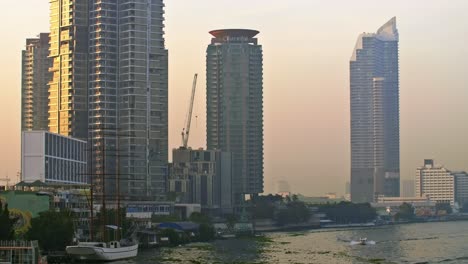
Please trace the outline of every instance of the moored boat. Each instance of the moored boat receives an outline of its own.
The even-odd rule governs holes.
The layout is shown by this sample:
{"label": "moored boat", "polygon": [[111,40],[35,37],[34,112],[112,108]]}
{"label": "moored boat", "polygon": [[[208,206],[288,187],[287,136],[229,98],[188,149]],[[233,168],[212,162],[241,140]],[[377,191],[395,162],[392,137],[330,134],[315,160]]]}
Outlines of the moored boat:
{"label": "moored boat", "polygon": [[108,243],[100,242],[81,242],[74,246],[67,246],[66,249],[67,254],[76,259],[83,260],[110,261],[120,260],[125,259],[136,257],[138,252],[138,244],[125,245],[121,245],[119,241],[112,241]]}

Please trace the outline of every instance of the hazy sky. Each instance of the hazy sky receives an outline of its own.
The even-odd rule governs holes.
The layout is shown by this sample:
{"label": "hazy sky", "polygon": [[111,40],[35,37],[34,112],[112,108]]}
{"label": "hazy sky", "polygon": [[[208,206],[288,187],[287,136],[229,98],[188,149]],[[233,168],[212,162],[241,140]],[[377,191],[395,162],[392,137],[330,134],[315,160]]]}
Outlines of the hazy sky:
{"label": "hazy sky", "polygon": [[[200,73],[194,113],[198,118],[193,121],[189,146],[205,147],[205,50],[210,41],[208,31],[220,28],[251,28],[261,31],[258,37],[264,51],[264,78],[265,188],[267,192],[275,191],[275,181],[287,179],[293,191],[311,195],[321,195],[327,192],[342,192],[350,174],[349,113],[349,59],[360,32],[374,32],[391,17],[396,16],[400,37],[400,94],[401,174],[403,179],[411,179],[424,158],[431,158],[453,170],[468,170],[468,15],[468,0],[395,0],[391,1],[363,0],[234,0],[166,0],[166,44],[169,51],[169,111],[170,123],[169,136],[171,149],[180,145],[180,133],[185,118],[193,74]],[[48,0],[23,0],[4,2],[0,24],[2,36],[0,43],[0,82],[1,86],[0,109],[1,136],[0,167],[0,178],[8,174],[12,178],[20,168],[20,94],[21,54],[26,38],[48,31]]]}

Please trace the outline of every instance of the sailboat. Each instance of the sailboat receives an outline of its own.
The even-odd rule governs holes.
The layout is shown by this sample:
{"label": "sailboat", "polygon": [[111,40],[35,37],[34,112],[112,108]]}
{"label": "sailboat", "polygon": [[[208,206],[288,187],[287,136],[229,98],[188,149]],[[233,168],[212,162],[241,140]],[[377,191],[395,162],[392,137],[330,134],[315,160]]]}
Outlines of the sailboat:
{"label": "sailboat", "polygon": [[[76,245],[66,247],[67,254],[73,258],[81,260],[104,261],[114,261],[136,257],[138,253],[138,243],[139,242],[125,239],[119,241],[101,242],[80,242]],[[117,160],[116,164],[117,170],[117,215],[116,213],[117,224],[120,224],[120,190],[119,155],[117,155]],[[106,206],[104,175],[105,170],[103,165],[102,184],[103,188],[102,193],[103,222],[105,222]],[[104,241],[106,236],[106,228],[113,229],[119,239],[121,231],[121,227],[113,225],[102,225]],[[90,227],[91,239],[93,239],[93,233],[92,229],[93,223],[93,184],[91,181],[91,216]],[[103,147],[102,156],[105,157],[104,152],[105,147]]]}

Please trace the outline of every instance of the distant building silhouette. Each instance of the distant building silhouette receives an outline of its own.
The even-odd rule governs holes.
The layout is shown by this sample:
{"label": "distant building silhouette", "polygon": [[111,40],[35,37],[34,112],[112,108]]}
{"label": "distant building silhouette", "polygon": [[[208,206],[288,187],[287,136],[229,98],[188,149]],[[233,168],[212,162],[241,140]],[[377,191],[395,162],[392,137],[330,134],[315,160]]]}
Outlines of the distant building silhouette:
{"label": "distant building silhouette", "polygon": [[262,46],[258,45],[256,36],[259,32],[254,30],[238,29],[226,29],[222,30],[215,30],[210,32],[214,37],[207,49],[206,65],[207,75],[207,146],[208,150],[218,149],[223,151],[232,152],[234,157],[233,182],[236,201],[240,201],[245,194],[254,195],[263,192],[263,63]]}
{"label": "distant building silhouette", "polygon": [[399,64],[398,47],[399,37],[396,25],[396,18],[392,18],[375,33],[364,33],[359,36],[350,61],[350,94],[351,116],[351,199],[355,202],[372,202],[378,195],[393,196],[399,196],[400,169],[399,156]]}
{"label": "distant building silhouette", "polygon": [[402,180],[401,183],[401,196],[404,197],[414,197],[414,189],[415,184],[414,179],[410,180]]}
{"label": "distant building silhouette", "polygon": [[52,61],[49,57],[49,33],[40,33],[37,38],[30,38],[26,40],[26,48],[22,52],[22,70],[21,113],[21,131],[42,130],[47,130],[48,126],[48,83],[52,76],[48,69],[52,66]]}

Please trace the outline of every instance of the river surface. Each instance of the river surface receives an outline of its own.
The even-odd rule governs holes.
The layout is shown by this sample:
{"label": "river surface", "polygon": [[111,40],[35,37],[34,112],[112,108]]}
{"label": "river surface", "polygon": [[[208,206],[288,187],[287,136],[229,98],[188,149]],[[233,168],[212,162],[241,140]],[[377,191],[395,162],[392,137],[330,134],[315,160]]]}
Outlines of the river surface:
{"label": "river surface", "polygon": [[[186,263],[190,264],[221,263],[243,264],[252,263],[296,263],[344,264],[369,263],[442,263],[446,264],[459,263],[468,263],[468,222],[445,222],[443,223],[426,223],[410,224],[359,229],[330,230],[324,229],[300,232],[269,233],[263,238],[221,240],[210,243],[198,243],[172,248],[154,249],[141,251],[136,259],[127,261],[115,262],[120,264],[161,263]],[[375,245],[352,245],[352,241],[361,237],[366,237],[371,241],[375,241]]]}

